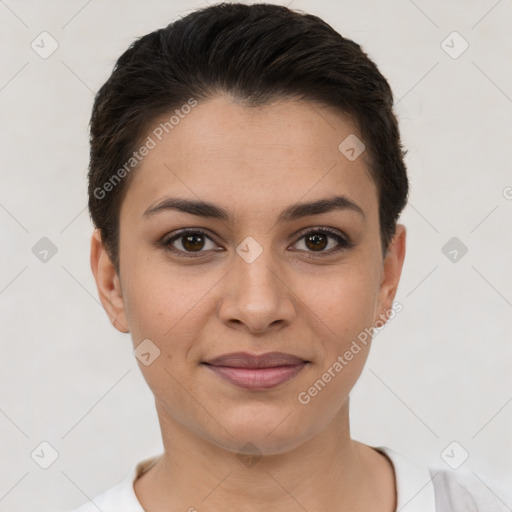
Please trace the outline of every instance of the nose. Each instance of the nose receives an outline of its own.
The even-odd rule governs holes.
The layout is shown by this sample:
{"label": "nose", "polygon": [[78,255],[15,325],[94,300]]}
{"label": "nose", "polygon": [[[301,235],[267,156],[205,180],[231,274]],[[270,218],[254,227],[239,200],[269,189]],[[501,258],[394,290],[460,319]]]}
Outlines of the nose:
{"label": "nose", "polygon": [[237,255],[235,256],[234,267],[228,274],[223,283],[224,287],[220,306],[218,312],[222,322],[232,328],[242,329],[254,334],[261,334],[281,328],[291,323],[296,313],[291,286],[286,281],[286,277],[283,272],[276,268],[275,261],[264,251],[256,260],[249,263]]}

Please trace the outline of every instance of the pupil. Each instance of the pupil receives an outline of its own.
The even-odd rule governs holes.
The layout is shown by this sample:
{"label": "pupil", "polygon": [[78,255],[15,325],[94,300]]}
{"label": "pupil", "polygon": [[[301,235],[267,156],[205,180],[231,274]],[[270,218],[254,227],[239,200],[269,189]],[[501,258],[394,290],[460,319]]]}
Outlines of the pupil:
{"label": "pupil", "polygon": [[[309,235],[306,239],[306,243],[310,249],[324,249],[326,246],[326,236],[321,234],[311,234],[313,235]],[[309,245],[310,241],[312,244],[312,246]]]}
{"label": "pupil", "polygon": [[199,250],[204,247],[204,242],[203,235],[198,234],[200,235],[189,235],[185,237],[184,238],[183,245],[185,249],[193,251],[198,250]]}

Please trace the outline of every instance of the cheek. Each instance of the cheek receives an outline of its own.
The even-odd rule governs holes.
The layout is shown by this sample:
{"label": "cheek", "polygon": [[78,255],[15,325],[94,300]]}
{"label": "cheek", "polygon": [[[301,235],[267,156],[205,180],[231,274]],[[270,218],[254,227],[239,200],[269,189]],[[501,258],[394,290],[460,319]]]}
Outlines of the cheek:
{"label": "cheek", "polygon": [[[135,344],[141,339],[148,338],[157,340],[161,342],[179,328],[181,322],[186,321],[189,313],[193,307],[195,295],[190,292],[184,293],[183,283],[178,279],[167,280],[164,275],[153,270],[146,272],[139,268],[137,275],[132,276],[128,292],[124,294],[126,313],[133,340]],[[153,278],[152,273],[157,274],[156,279]]]}
{"label": "cheek", "polygon": [[[126,312],[134,348],[147,338],[156,345],[158,356],[147,366],[139,359],[139,367],[145,380],[157,399],[168,404],[172,404],[173,416],[178,418],[182,412],[190,410],[190,405],[187,401],[188,394],[183,392],[183,384],[194,378],[195,363],[189,355],[200,337],[202,328],[201,317],[205,312],[200,308],[207,303],[201,300],[208,290],[204,283],[198,278],[196,283],[182,275],[175,273],[171,276],[164,269],[154,265],[138,265],[136,270],[130,276],[125,297]],[[186,422],[186,413],[179,421]]]}
{"label": "cheek", "polygon": [[308,305],[319,319],[316,325],[321,326],[323,335],[317,338],[322,351],[316,370],[298,395],[299,410],[308,415],[316,417],[319,425],[327,423],[336,415],[360,376],[368,357],[371,344],[372,327],[378,302],[378,276],[367,267],[355,267],[333,275],[321,293],[310,294]]}
{"label": "cheek", "polygon": [[328,278],[316,281],[310,277],[303,283],[298,294],[303,300],[310,312],[318,319],[318,323],[326,337],[320,336],[320,340],[324,339],[324,349],[327,354],[344,351],[345,347],[362,332],[373,324],[378,305],[379,291],[379,276],[378,267],[359,263],[355,265],[349,265],[340,268],[338,272],[332,272]]}
{"label": "cheek", "polygon": [[[198,338],[204,321],[210,317],[205,310],[209,306],[209,292],[218,280],[218,275],[211,272],[197,275],[198,271],[191,267],[178,271],[165,262],[157,261],[141,257],[136,265],[131,266],[132,271],[125,276],[126,287],[123,291],[126,315],[131,334],[135,345],[147,338],[151,339],[162,349],[175,353],[186,352]],[[137,256],[133,253],[132,257],[134,261]]]}

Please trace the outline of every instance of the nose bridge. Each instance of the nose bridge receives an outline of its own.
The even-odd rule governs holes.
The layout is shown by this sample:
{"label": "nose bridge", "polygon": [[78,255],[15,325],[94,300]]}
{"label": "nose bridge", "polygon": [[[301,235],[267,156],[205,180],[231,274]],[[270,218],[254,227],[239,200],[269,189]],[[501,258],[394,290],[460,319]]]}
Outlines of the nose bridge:
{"label": "nose bridge", "polygon": [[279,287],[276,282],[278,273],[276,268],[274,259],[270,253],[269,249],[259,255],[252,261],[247,261],[242,258],[235,264],[236,268],[241,275],[241,281],[244,286],[243,288],[249,295],[258,294],[269,295],[274,295]]}
{"label": "nose bridge", "polygon": [[224,295],[221,313],[224,321],[240,323],[244,323],[252,331],[263,331],[279,321],[289,322],[293,314],[293,306],[290,300],[289,291],[282,281],[282,275],[276,265],[277,260],[269,248],[261,246],[253,237],[247,237],[237,248],[229,284],[230,288],[229,293]]}
{"label": "nose bridge", "polygon": [[253,307],[263,308],[265,307],[270,308],[270,302],[275,302],[277,298],[275,295],[280,293],[276,275],[275,264],[275,259],[268,247],[264,249],[253,237],[248,237],[236,248],[237,256],[235,260],[235,271],[239,276],[239,286],[237,292],[239,299],[245,298],[246,301],[254,301]]}

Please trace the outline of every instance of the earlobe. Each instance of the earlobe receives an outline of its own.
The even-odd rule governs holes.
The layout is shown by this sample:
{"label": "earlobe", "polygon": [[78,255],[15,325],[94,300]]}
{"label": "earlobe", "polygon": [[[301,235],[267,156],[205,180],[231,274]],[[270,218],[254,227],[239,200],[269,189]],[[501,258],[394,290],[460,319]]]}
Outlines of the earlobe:
{"label": "earlobe", "polygon": [[381,284],[380,286],[378,315],[374,322],[385,323],[392,309],[394,299],[400,279],[406,252],[406,227],[401,224],[397,224],[395,234],[390,244],[383,263],[383,271]]}
{"label": "earlobe", "polygon": [[124,300],[119,277],[109,255],[107,250],[102,241],[100,229],[95,229],[92,235],[91,242],[90,264],[95,280],[100,300],[113,326],[121,332],[126,333],[130,332],[127,325]]}

